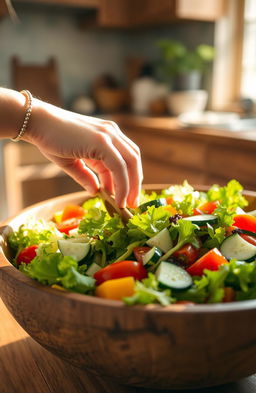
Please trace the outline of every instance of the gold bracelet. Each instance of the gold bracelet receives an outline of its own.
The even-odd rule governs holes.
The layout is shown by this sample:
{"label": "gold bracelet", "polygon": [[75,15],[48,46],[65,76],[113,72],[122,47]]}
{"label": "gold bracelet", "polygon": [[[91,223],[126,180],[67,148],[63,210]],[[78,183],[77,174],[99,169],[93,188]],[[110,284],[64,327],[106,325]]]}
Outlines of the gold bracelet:
{"label": "gold bracelet", "polygon": [[28,123],[31,115],[32,109],[32,104],[33,98],[31,93],[27,90],[23,90],[19,92],[24,95],[26,99],[26,108],[24,120],[21,128],[18,134],[15,138],[11,138],[11,139],[13,142],[17,142],[21,139],[25,132],[27,128]]}

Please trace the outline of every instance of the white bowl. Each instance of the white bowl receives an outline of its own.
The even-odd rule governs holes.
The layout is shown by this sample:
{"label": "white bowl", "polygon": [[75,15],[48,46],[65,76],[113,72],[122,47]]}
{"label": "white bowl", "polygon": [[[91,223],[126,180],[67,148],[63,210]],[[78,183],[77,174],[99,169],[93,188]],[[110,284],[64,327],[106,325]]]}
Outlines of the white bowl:
{"label": "white bowl", "polygon": [[167,105],[169,110],[171,114],[177,116],[185,112],[202,112],[205,108],[207,103],[208,95],[207,91],[203,90],[187,90],[189,91],[172,92],[168,95],[167,100]]}

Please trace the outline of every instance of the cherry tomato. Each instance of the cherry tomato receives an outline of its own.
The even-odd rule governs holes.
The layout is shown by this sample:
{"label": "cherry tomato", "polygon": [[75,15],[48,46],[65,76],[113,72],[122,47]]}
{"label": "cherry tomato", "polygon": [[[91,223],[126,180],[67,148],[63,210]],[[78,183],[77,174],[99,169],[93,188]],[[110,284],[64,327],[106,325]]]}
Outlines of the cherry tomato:
{"label": "cherry tomato", "polygon": [[152,248],[150,247],[135,247],[133,250],[134,255],[137,261],[139,262],[143,262],[143,256]]}
{"label": "cherry tomato", "polygon": [[173,256],[179,260],[185,268],[189,267],[190,266],[198,259],[199,255],[199,250],[189,243],[187,243],[177,251],[175,252],[174,252]]}
{"label": "cherry tomato", "polygon": [[68,235],[70,230],[78,227],[81,220],[76,218],[72,218],[72,219],[67,220],[56,224],[56,228],[61,232],[66,233]]}
{"label": "cherry tomato", "polygon": [[68,219],[77,218],[83,218],[85,214],[85,213],[84,209],[80,206],[76,205],[67,205],[64,209],[63,211],[61,220],[62,222],[68,220]]}
{"label": "cherry tomato", "polygon": [[241,237],[249,243],[254,244],[252,245],[256,246],[256,238],[253,237],[245,234],[240,234]]}
{"label": "cherry tomato", "polygon": [[228,263],[226,259],[220,252],[216,247],[208,252],[199,259],[188,268],[187,271],[189,274],[194,275],[200,276],[203,275],[204,270],[206,269],[214,271],[214,270],[218,270],[221,264]]}
{"label": "cherry tomato", "polygon": [[248,214],[239,214],[234,217],[234,221],[233,225],[237,226],[238,228],[250,231],[256,233],[256,217],[252,216]]}
{"label": "cherry tomato", "polygon": [[16,259],[16,262],[19,266],[23,261],[23,263],[28,264],[36,257],[36,251],[38,247],[38,245],[31,245],[21,250],[18,255]]}
{"label": "cherry tomato", "polygon": [[143,278],[147,277],[147,272],[142,263],[134,261],[120,261],[107,266],[102,269],[98,271],[94,274],[94,278],[96,279],[98,285],[108,280],[125,277],[132,277],[138,280],[142,280]]}
{"label": "cherry tomato", "polygon": [[199,210],[202,211],[202,214],[212,214],[218,206],[219,205],[219,201],[213,201],[209,202],[206,202],[198,207]]}

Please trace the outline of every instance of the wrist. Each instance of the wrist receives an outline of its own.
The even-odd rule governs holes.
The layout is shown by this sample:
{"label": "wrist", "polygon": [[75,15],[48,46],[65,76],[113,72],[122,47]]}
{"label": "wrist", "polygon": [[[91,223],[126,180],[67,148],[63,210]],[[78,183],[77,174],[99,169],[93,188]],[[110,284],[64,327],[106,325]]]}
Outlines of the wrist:
{"label": "wrist", "polygon": [[26,99],[24,95],[16,91],[4,88],[0,88],[0,138],[7,138],[11,139],[16,137],[24,121],[24,116],[26,104]]}

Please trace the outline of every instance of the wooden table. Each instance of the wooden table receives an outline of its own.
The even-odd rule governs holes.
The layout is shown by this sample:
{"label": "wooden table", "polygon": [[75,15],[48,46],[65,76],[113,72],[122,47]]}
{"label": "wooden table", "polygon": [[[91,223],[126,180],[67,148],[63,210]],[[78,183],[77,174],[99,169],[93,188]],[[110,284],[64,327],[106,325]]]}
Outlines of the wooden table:
{"label": "wooden table", "polygon": [[[27,335],[25,331],[20,327],[7,310],[0,299],[0,393],[159,393],[164,391],[150,390],[146,389],[126,387],[118,385],[109,380],[103,379],[90,374],[82,370],[78,369],[59,359],[43,348]],[[256,393],[256,375],[231,384],[200,390],[200,393]],[[186,391],[186,393],[196,393],[197,391]]]}

